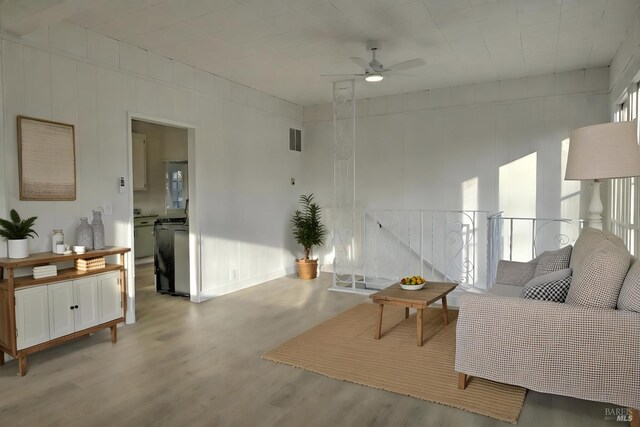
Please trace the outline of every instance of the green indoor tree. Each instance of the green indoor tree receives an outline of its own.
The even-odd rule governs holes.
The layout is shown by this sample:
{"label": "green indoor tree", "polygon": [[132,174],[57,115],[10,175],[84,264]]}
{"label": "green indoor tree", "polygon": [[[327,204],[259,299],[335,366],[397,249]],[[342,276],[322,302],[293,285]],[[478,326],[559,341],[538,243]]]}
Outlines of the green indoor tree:
{"label": "green indoor tree", "polygon": [[300,196],[301,210],[296,210],[291,220],[292,224],[293,234],[296,240],[304,249],[304,261],[309,260],[309,255],[313,246],[319,246],[323,245],[326,231],[321,222],[321,210],[318,204],[314,202],[314,194]]}

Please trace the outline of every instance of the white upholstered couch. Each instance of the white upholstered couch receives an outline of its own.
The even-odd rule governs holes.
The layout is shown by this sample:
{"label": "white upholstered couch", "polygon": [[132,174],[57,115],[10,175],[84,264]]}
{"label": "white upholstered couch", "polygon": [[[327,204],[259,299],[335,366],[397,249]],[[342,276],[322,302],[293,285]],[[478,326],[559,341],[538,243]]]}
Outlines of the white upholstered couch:
{"label": "white upholstered couch", "polygon": [[[460,298],[460,310],[457,324],[456,371],[460,373],[460,388],[466,387],[467,378],[478,377],[542,392],[613,404],[631,408],[640,408],[640,262],[629,270],[629,256],[621,239],[609,233],[587,228],[580,235],[571,254],[570,265],[573,269],[571,287],[579,283],[583,288],[587,285],[593,290],[616,274],[608,274],[606,268],[596,269],[596,278],[584,265],[598,259],[612,260],[598,252],[598,247],[615,248],[613,262],[623,266],[626,258],[627,267],[623,271],[624,286],[619,297],[636,300],[614,303],[614,308],[604,308],[581,303],[579,298],[562,303],[525,299],[515,296],[477,295],[465,295]],[[515,282],[502,284],[515,287],[516,295],[531,274],[531,266],[524,263],[502,263],[497,279]],[[598,299],[600,295],[593,293],[593,298]]]}

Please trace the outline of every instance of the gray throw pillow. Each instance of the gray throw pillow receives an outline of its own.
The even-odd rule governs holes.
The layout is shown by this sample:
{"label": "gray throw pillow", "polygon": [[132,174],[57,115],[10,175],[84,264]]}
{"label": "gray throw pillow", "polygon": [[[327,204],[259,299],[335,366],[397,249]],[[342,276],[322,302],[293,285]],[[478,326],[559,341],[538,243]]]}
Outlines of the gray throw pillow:
{"label": "gray throw pillow", "polygon": [[572,268],[566,268],[564,269],[555,271],[538,276],[533,278],[524,285],[525,288],[563,280],[572,275]]}
{"label": "gray throw pillow", "polygon": [[573,277],[566,300],[566,304],[604,308],[616,309],[621,288],[629,267],[630,255],[627,249],[620,247],[609,241],[604,239],[584,258],[582,263],[574,266]]}
{"label": "gray throw pillow", "polygon": [[555,251],[545,251],[537,258],[538,260],[534,277],[540,276],[552,272],[565,269],[569,267],[571,257],[572,245],[567,246]]}
{"label": "gray throw pillow", "polygon": [[619,310],[627,310],[636,312],[640,312],[640,260],[636,260],[628,271],[622,286],[618,299],[617,305]]}
{"label": "gray throw pillow", "polygon": [[565,278],[524,288],[520,296],[525,299],[533,299],[560,303],[564,303],[572,280],[571,276],[564,277]]}

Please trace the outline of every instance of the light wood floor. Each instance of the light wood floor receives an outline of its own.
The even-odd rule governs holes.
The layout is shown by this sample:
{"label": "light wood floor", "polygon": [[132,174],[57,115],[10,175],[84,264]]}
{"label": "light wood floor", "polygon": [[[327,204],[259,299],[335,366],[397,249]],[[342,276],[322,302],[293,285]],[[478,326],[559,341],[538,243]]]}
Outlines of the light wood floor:
{"label": "light wood floor", "polygon": [[[17,365],[14,360],[0,368],[0,423],[4,426],[143,426],[148,425],[181,426],[500,426],[511,425],[452,408],[337,380],[261,359],[263,353],[281,342],[367,299],[359,296],[327,291],[331,278],[327,275],[310,282],[287,277],[196,305],[184,299],[156,294],[152,286],[152,272],[148,266],[137,270],[137,324],[119,328],[119,342],[112,346],[108,329],[90,337],[30,356],[28,375],[22,379],[17,376]],[[601,426],[619,427],[625,424],[604,421],[606,405],[562,397],[529,392],[517,426],[573,426],[578,427]]]}

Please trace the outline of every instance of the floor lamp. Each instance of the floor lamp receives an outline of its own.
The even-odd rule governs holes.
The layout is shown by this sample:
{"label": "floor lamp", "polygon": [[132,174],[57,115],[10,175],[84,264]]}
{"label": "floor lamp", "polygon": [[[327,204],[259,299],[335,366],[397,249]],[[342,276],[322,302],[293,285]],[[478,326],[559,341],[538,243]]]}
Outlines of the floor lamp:
{"label": "floor lamp", "polygon": [[603,206],[600,195],[600,180],[627,177],[640,176],[640,150],[637,137],[635,122],[616,122],[589,126],[576,129],[571,132],[565,180],[593,180],[591,198],[588,210],[587,226],[598,229],[602,229],[602,218]]}

